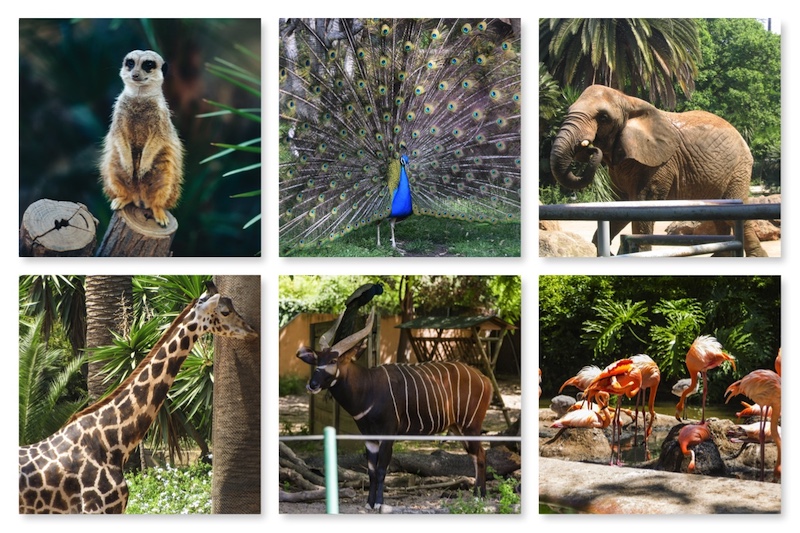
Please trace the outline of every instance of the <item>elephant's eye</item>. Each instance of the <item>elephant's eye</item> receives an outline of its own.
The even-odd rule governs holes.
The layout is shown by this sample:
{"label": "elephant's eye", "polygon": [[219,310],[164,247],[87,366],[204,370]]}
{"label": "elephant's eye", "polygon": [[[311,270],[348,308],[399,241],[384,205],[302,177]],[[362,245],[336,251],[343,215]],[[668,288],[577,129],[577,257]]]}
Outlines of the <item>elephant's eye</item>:
{"label": "elephant's eye", "polygon": [[599,122],[606,122],[610,120],[609,116],[606,112],[602,111],[597,114],[596,119]]}

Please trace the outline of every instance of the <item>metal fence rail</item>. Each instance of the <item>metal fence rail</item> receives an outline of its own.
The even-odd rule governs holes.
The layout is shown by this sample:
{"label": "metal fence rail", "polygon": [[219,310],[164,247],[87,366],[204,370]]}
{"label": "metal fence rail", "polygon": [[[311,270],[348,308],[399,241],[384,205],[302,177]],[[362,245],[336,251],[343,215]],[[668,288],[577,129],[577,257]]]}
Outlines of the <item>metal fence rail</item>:
{"label": "metal fence rail", "polygon": [[[685,247],[678,253],[668,255],[686,255],[694,250],[695,254],[734,249],[738,255],[743,255],[743,229],[745,220],[780,219],[781,204],[744,204],[742,200],[731,199],[727,200],[682,200],[605,202],[545,205],[539,206],[539,220],[593,220],[598,222],[598,256],[611,256],[609,221],[660,221],[683,220],[734,220],[734,240],[721,245],[713,245],[707,244]],[[657,254],[643,253],[651,256]]]}
{"label": "metal fence rail", "polygon": [[427,441],[442,441],[447,440],[456,441],[507,442],[521,442],[521,436],[474,436],[452,435],[338,435],[334,427],[326,426],[322,435],[279,436],[279,440],[284,442],[293,441],[310,441],[323,440],[324,444],[326,503],[326,513],[331,514],[338,514],[338,476],[337,449],[337,440],[373,440],[380,441],[384,440]]}

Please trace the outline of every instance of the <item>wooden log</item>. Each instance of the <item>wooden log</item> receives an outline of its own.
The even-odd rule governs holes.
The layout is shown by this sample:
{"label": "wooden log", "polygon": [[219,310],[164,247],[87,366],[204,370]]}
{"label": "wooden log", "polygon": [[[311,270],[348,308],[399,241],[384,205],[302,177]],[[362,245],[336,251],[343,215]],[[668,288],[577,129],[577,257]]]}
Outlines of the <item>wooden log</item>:
{"label": "wooden log", "polygon": [[96,244],[97,221],[84,205],[80,203],[41,199],[29,206],[23,215],[19,233],[19,255],[23,257],[83,257],[92,255]]}
{"label": "wooden log", "polygon": [[171,244],[178,227],[178,223],[171,213],[167,210],[168,222],[167,227],[161,227],[153,218],[150,210],[138,208],[131,203],[122,209],[114,212],[105,235],[96,254],[99,257],[168,257],[172,255]]}
{"label": "wooden log", "polygon": [[[279,502],[303,502],[326,499],[327,493],[326,488],[321,488],[316,490],[303,491],[294,493],[279,490]],[[356,497],[356,494],[354,490],[349,488],[343,488],[339,490],[339,497],[352,499]]]}

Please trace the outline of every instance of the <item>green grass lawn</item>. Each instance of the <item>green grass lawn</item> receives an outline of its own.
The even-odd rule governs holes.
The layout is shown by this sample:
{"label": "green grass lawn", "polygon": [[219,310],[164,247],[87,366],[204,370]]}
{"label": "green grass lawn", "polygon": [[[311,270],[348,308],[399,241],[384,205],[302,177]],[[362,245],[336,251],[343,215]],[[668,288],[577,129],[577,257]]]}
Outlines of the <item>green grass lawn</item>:
{"label": "green grass lawn", "polygon": [[377,231],[374,224],[359,229],[341,238],[310,249],[296,249],[283,254],[294,257],[400,257],[405,256],[428,257],[450,256],[457,257],[519,257],[521,254],[520,221],[497,223],[498,224],[467,222],[424,216],[412,216],[395,224],[395,236],[398,243],[398,249],[392,248],[390,240],[391,234],[389,222],[384,220],[381,224],[381,246],[377,247]]}

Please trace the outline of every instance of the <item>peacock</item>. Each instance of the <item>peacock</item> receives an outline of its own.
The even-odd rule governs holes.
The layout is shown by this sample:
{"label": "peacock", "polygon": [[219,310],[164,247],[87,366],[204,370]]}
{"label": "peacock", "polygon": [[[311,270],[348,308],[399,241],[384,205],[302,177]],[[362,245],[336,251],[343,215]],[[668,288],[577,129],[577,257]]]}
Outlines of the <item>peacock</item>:
{"label": "peacock", "polygon": [[427,215],[474,222],[520,221],[520,179],[521,69],[519,19],[468,20],[448,19],[281,19],[280,66],[280,114],[282,145],[280,160],[280,252],[285,256],[298,247],[335,246],[335,241],[366,225],[377,224],[377,244],[380,248],[380,221],[389,219],[392,247],[398,248],[394,232],[395,222],[412,215]]}

